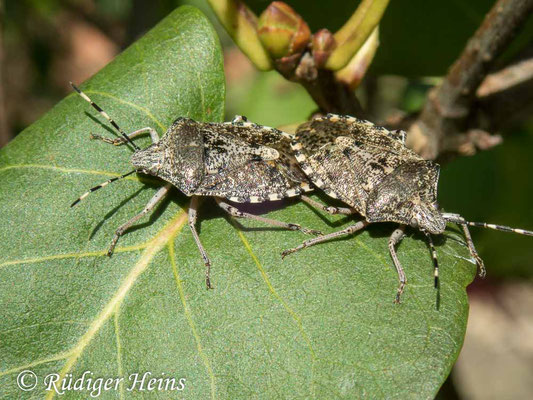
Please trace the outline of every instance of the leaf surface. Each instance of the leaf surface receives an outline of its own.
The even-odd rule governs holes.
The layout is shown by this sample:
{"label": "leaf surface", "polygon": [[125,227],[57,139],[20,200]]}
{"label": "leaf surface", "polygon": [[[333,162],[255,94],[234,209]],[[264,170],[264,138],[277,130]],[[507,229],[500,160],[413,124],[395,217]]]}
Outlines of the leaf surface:
{"label": "leaf surface", "polygon": [[[202,202],[200,237],[211,258],[214,290],[205,291],[203,264],[186,223],[187,198],[174,189],[170,199],[121,238],[113,258],[104,256],[115,229],[141,210],[160,185],[159,181],[131,176],[91,195],[73,210],[68,205],[88,188],[131,169],[128,149],[89,140],[89,132],[113,136],[108,124],[74,92],[0,152],[0,302],[3,317],[0,323],[0,385],[2,398],[53,397],[53,392],[44,392],[43,379],[50,372],[77,379],[87,370],[95,377],[125,377],[117,389],[104,392],[101,398],[177,398],[239,398],[432,397],[446,377],[461,348],[468,312],[465,286],[471,281],[476,268],[466,260],[467,252],[457,231],[448,232],[438,244],[442,281],[439,310],[435,309],[436,293],[432,286],[432,264],[421,234],[406,238],[398,250],[410,281],[401,306],[392,305],[398,281],[387,251],[387,236],[394,227],[390,225],[376,226],[352,238],[330,242],[280,260],[280,250],[297,245],[306,237],[297,232],[280,231],[247,221],[229,223],[210,198]],[[224,110],[224,79],[221,53],[217,38],[204,16],[194,8],[181,7],[81,87],[127,131],[152,125],[161,135],[178,115],[200,120],[221,121]],[[322,218],[303,204],[284,203],[284,208],[269,209],[268,217],[297,223],[328,232],[350,222],[341,217]],[[127,390],[132,386],[131,374],[149,372],[155,377],[186,378],[184,392]],[[19,372],[30,369],[40,378],[35,391],[22,392],[15,383]],[[88,398],[91,392],[69,391],[65,398]],[[142,148],[150,143],[147,137],[136,141]],[[266,205],[250,210],[267,213]]]}

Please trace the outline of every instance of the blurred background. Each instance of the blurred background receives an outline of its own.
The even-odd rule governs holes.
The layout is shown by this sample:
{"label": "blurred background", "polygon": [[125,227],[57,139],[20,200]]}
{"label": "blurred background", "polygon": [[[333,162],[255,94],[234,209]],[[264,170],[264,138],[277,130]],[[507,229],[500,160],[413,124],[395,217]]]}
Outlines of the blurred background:
{"label": "blurred background", "polygon": [[[96,72],[177,6],[190,3],[206,13],[216,28],[224,48],[227,85],[226,108],[227,120],[237,113],[245,115],[252,121],[272,126],[298,123],[307,119],[316,107],[304,88],[283,79],[277,72],[259,72],[234,45],[214,16],[205,0],[8,0],[0,2],[0,146],[4,145],[70,92],[69,81],[81,83]],[[476,245],[487,266],[488,279],[475,281],[470,287],[471,309],[465,344],[458,363],[438,396],[443,399],[533,398],[533,240],[527,237],[491,231],[476,230],[473,234]],[[380,46],[373,64],[358,92],[359,97],[368,110],[374,122],[382,121],[393,114],[415,112],[424,104],[426,93],[448,69],[493,4],[492,0],[433,2],[414,0],[407,2],[392,0],[380,26]],[[533,119],[530,109],[525,109],[520,118],[502,127],[503,144],[470,157],[462,157],[444,166],[440,177],[439,202],[444,209],[460,213],[470,220],[494,222],[533,230],[533,169],[531,158],[533,151]],[[325,27],[334,32],[356,8],[358,1],[333,0],[328,2],[296,0],[287,2],[308,22],[312,31]],[[508,60],[533,54],[533,22],[531,18],[527,26],[500,61],[502,65]],[[245,2],[258,14],[271,2],[261,0]]]}

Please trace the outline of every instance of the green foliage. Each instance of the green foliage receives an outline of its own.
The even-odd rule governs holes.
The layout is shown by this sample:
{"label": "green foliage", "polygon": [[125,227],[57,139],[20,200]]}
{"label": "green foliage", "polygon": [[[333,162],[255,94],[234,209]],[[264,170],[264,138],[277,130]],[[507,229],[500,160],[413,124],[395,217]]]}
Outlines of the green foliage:
{"label": "green foliage", "polygon": [[[457,357],[464,337],[468,308],[465,288],[474,276],[475,266],[464,259],[468,253],[457,230],[447,232],[437,244],[441,265],[440,309],[436,309],[437,292],[432,287],[432,264],[422,235],[406,238],[398,250],[410,281],[400,306],[392,304],[398,280],[387,251],[387,237],[393,225],[374,226],[353,238],[331,242],[288,257],[283,263],[279,252],[306,239],[300,233],[274,230],[252,222],[230,223],[209,198],[202,203],[200,236],[212,260],[214,290],[205,291],[203,264],[186,223],[187,198],[176,190],[154,215],[123,236],[112,259],[104,256],[115,228],[141,210],[160,184],[157,180],[133,176],[93,194],[73,210],[68,205],[89,187],[129,170],[129,150],[89,141],[88,132],[113,135],[106,122],[75,94],[70,95],[0,152],[0,212],[0,305],[3,311],[0,326],[0,383],[3,399],[43,394],[42,384],[35,392],[20,392],[14,379],[22,369],[31,369],[42,379],[47,373],[71,373],[77,378],[86,369],[101,377],[128,376],[135,372],[186,378],[185,398],[297,398],[368,397],[429,398],[435,395]],[[177,115],[201,120],[221,121],[224,111],[224,80],[221,51],[215,33],[200,12],[185,6],[174,12],[82,87],[127,131],[152,125],[161,135]],[[269,217],[297,223],[329,232],[350,221],[343,218],[321,217],[302,204],[284,203],[286,207],[269,212]],[[126,392],[127,384],[120,387],[126,398],[176,397],[176,393]],[[66,398],[88,398],[87,393],[68,392]],[[119,393],[107,392],[105,398],[119,397]],[[267,212],[261,206],[251,211]],[[149,139],[139,141],[145,147]]]}
{"label": "green foliage", "polygon": [[[468,39],[475,31],[483,20],[486,13],[494,4],[494,0],[455,1],[451,2],[441,1],[411,0],[407,1],[391,0],[380,24],[380,45],[371,69],[377,74],[393,74],[411,77],[443,75],[463,49]],[[325,27],[334,32],[344,24],[360,2],[337,0],[327,1],[287,0],[286,3],[290,4],[307,22],[313,32]],[[263,0],[247,0],[246,3],[258,14],[271,2]],[[529,43],[533,30],[533,19],[517,41],[523,45]]]}
{"label": "green foliage", "polygon": [[280,126],[295,123],[300,123],[308,119],[312,112],[316,110],[316,105],[309,95],[301,85],[285,80],[280,74],[274,71],[259,73],[254,79],[228,87],[226,113],[227,119],[231,118],[236,114],[242,114],[248,117],[251,121],[268,126]]}
{"label": "green foliage", "polygon": [[[527,229],[533,227],[533,211],[530,200],[533,195],[533,180],[529,178],[533,170],[531,163],[531,150],[533,146],[533,126],[515,127],[504,133],[504,143],[488,151],[481,152],[472,157],[459,158],[445,167],[441,172],[439,202],[446,210],[459,212],[471,220],[493,222]],[[496,281],[502,278],[533,277],[533,248],[530,237],[499,232],[486,229],[473,229],[472,234],[478,250],[484,259],[487,269],[487,279]]]}

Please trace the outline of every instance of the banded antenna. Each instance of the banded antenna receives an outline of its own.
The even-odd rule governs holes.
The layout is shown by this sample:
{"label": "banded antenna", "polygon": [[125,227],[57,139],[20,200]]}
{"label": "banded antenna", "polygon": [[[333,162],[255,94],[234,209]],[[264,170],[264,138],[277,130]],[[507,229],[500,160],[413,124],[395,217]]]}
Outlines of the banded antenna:
{"label": "banded antenna", "polygon": [[82,200],[88,196],[91,193],[104,187],[113,182],[124,178],[136,172],[136,170],[134,170],[120,176],[113,178],[110,179],[90,189],[90,190],[86,192],[73,202],[70,207],[74,207],[76,205]]}
{"label": "banded antenna", "polygon": [[141,150],[128,136],[108,114],[99,106],[95,103],[84,93],[75,85],[71,81],[70,84],[77,93],[85,100],[90,103],[92,107],[98,111],[103,117],[107,119],[112,126],[133,146],[135,150]]}
{"label": "banded antenna", "polygon": [[459,225],[466,225],[470,226],[487,228],[500,231],[509,232],[515,233],[528,236],[533,236],[533,231],[530,231],[518,228],[514,228],[506,226],[481,222],[473,222],[467,221],[461,216],[457,214],[447,213],[443,213],[444,219],[450,222],[455,223]]}

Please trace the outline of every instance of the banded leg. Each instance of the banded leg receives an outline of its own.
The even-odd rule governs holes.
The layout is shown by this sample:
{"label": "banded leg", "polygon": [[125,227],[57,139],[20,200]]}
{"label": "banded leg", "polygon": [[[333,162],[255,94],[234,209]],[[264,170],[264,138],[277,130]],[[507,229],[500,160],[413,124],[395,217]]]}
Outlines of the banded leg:
{"label": "banded leg", "polygon": [[199,204],[199,196],[192,196],[191,201],[189,206],[188,217],[188,224],[192,233],[194,239],[205,264],[205,280],[207,289],[211,289],[213,288],[210,281],[210,271],[211,265],[210,260],[201,242],[198,234],[196,229],[197,213],[198,208]]}
{"label": "banded leg", "polygon": [[256,220],[270,225],[279,227],[284,228],[290,230],[298,230],[306,234],[321,235],[321,231],[306,228],[299,225],[300,224],[289,223],[267,218],[253,214],[248,213],[240,211],[235,207],[225,202],[219,198],[215,198],[215,200],[220,207],[229,214],[233,217],[238,218],[246,218]]}
{"label": "banded leg", "polygon": [[402,225],[394,231],[391,235],[388,243],[389,251],[398,274],[399,284],[394,302],[399,305],[401,296],[407,283],[406,276],[404,271],[398,258],[396,251],[396,247],[401,241],[405,235],[405,225]]}
{"label": "banded leg", "polygon": [[365,221],[360,221],[355,224],[348,227],[342,230],[308,240],[296,247],[291,249],[288,249],[282,252],[282,258],[288,255],[298,251],[304,248],[309,247],[328,240],[336,238],[341,236],[350,235],[366,227],[369,223]]}
{"label": "banded leg", "polygon": [[[160,139],[157,133],[153,128],[149,127],[145,127],[132,132],[126,135],[130,140],[138,136],[148,132],[150,135],[152,143],[157,143]],[[95,139],[100,140],[113,145],[118,146],[126,143],[129,141],[124,137],[120,137],[113,139],[109,138],[99,135],[95,134],[91,134],[91,139]]]}
{"label": "banded leg", "polygon": [[439,286],[439,267],[436,250],[431,236],[428,232],[424,232],[426,235],[431,252],[431,255],[434,267],[434,286],[436,290]]}
{"label": "banded leg", "polygon": [[320,203],[305,195],[300,195],[301,200],[310,205],[311,207],[323,210],[329,214],[334,215],[334,214],[351,215],[357,213],[357,212],[354,208],[340,207],[326,206]]}
{"label": "banded leg", "polygon": [[172,186],[171,184],[167,184],[160,188],[150,200],[142,211],[138,214],[122,225],[116,230],[109,249],[107,253],[108,257],[112,255],[115,247],[119,239],[124,233],[129,228],[145,215],[152,211],[156,206],[166,195],[169,191]]}

